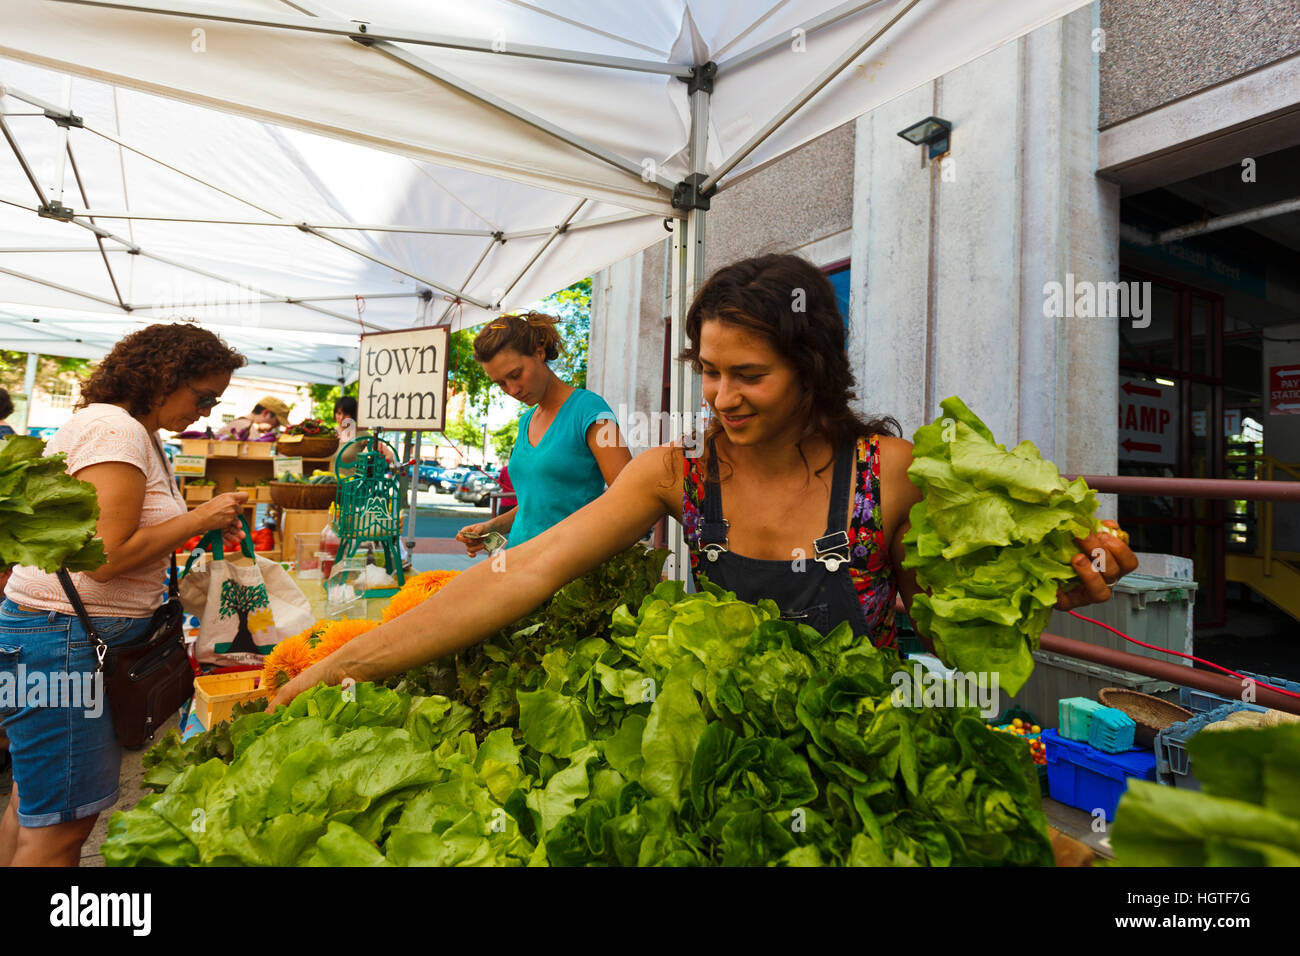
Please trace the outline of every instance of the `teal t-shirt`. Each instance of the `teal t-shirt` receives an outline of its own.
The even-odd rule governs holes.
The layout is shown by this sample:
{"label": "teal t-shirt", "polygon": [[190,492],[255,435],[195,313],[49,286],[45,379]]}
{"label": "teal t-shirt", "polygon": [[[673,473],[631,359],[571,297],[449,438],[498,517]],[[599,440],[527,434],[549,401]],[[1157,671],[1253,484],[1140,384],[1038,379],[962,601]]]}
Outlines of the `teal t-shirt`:
{"label": "teal t-shirt", "polygon": [[587,429],[595,422],[616,417],[604,399],[594,392],[578,388],[569,395],[537,446],[529,442],[528,429],[536,407],[530,408],[521,419],[517,438],[509,462],[509,474],[514,487],[519,509],[508,537],[510,547],[514,547],[550,528],[595,499],[606,489],[604,479],[586,440]]}

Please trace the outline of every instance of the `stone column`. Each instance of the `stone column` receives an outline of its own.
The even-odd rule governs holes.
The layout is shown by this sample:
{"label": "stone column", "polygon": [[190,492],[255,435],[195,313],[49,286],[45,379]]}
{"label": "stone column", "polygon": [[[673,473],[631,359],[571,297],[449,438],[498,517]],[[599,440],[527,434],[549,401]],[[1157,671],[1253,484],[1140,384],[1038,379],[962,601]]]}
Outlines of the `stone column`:
{"label": "stone column", "polygon": [[[1058,20],[874,111],[858,120],[856,144],[851,344],[864,412],[894,413],[908,434],[937,415],[940,400],[959,395],[1009,447],[1027,437],[1066,472],[1115,473],[1118,320],[1044,317],[1045,283],[1116,281],[1118,269],[1119,188],[1096,178],[1097,64],[1091,43],[1095,6]],[[950,154],[943,162],[925,163],[921,151],[898,138],[896,132],[932,114],[954,123]]]}

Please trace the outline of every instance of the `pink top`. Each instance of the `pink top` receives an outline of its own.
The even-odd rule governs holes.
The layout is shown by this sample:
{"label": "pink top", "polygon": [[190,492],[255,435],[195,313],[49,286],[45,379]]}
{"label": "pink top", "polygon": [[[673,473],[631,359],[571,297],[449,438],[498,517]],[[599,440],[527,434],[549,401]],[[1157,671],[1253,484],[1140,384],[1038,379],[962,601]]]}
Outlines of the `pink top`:
{"label": "pink top", "polygon": [[[139,526],[156,526],[188,511],[169,468],[164,465],[148,431],[124,409],[111,404],[92,404],[74,413],[47,443],[45,453],[67,452],[67,471],[74,476],[82,469],[101,462],[127,462],[145,473],[146,485]],[[90,616],[141,618],[150,616],[164,599],[168,558],[164,556],[106,582],[96,582],[84,573],[73,573],[73,582]],[[55,576],[31,567],[16,567],[5,589],[5,596],[21,605],[75,614]]]}

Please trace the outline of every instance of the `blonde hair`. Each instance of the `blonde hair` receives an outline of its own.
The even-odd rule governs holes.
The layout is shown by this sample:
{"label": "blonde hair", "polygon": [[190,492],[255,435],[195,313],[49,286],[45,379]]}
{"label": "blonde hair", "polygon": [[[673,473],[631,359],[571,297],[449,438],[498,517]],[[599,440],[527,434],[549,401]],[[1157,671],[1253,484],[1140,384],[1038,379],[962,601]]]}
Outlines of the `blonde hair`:
{"label": "blonde hair", "polygon": [[514,315],[503,315],[492,321],[479,332],[474,341],[474,358],[481,363],[489,361],[504,349],[511,349],[523,355],[533,355],[539,348],[544,349],[545,361],[555,360],[563,348],[563,343],[556,327],[557,319],[549,315],[531,311],[526,313]]}

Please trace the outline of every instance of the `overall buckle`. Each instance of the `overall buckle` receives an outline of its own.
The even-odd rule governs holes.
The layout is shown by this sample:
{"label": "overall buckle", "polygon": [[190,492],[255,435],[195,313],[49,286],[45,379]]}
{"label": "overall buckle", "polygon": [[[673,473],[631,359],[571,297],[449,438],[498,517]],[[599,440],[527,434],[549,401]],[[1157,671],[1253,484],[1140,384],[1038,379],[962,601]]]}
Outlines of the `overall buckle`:
{"label": "overall buckle", "polygon": [[709,561],[716,561],[721,554],[729,551],[729,536],[725,532],[729,532],[729,521],[726,519],[722,519],[721,524],[723,526],[724,536],[722,543],[714,542],[702,543],[701,549],[707,557]]}
{"label": "overall buckle", "polygon": [[831,572],[837,571],[840,565],[850,563],[851,557],[848,535],[846,531],[841,530],[814,540],[814,560],[821,562]]}

